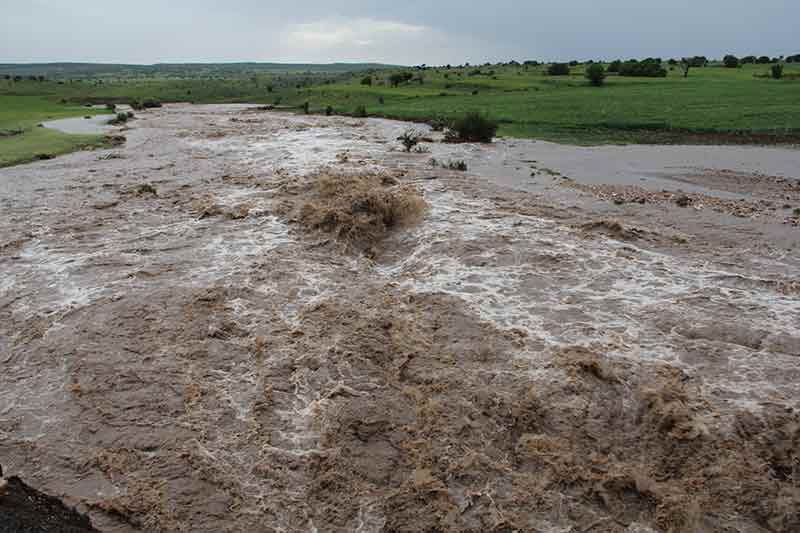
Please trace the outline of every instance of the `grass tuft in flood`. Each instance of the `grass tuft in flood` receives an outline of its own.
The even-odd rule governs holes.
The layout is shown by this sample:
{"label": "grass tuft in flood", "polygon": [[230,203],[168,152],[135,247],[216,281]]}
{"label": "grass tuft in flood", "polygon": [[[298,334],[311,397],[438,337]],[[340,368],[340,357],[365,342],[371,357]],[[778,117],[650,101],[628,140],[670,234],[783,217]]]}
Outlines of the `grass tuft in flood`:
{"label": "grass tuft in flood", "polygon": [[300,222],[307,228],[331,233],[338,239],[357,246],[369,246],[378,241],[393,229],[415,223],[422,217],[428,207],[417,188],[410,186],[397,185],[394,179],[375,174],[357,175],[348,175],[324,173],[317,176],[313,184],[312,198],[306,201],[300,209]]}

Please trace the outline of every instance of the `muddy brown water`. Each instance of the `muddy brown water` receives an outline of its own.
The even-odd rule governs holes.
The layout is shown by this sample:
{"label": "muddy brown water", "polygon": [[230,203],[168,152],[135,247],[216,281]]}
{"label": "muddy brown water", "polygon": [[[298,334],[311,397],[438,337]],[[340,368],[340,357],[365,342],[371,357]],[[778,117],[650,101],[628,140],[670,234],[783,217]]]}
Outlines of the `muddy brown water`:
{"label": "muddy brown water", "polygon": [[[0,170],[0,463],[6,471],[86,512],[101,531],[796,531],[800,523],[800,418],[800,230],[775,217],[739,218],[705,209],[658,205],[615,205],[564,185],[542,167],[585,183],[651,182],[659,190],[699,187],[706,195],[760,197],[765,189],[740,177],[749,173],[797,180],[800,152],[765,148],[713,147],[566,147],[531,141],[501,140],[491,146],[426,144],[431,153],[405,154],[395,139],[409,126],[400,122],[264,113],[246,106],[177,106],[146,112],[129,126],[126,146]],[[327,166],[339,172],[385,172],[419,188],[430,206],[424,221],[393,233],[367,258],[301,229],[278,208],[293,187]],[[710,169],[737,172],[736,189],[700,177]],[[465,159],[471,171],[460,173],[431,166],[431,160]],[[197,206],[210,203],[219,209],[210,215]]]}

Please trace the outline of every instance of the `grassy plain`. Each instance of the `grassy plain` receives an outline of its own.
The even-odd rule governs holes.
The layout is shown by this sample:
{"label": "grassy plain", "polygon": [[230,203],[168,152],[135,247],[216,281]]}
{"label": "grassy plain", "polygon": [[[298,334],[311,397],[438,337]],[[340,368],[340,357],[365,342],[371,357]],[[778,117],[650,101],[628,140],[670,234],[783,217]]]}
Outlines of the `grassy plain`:
{"label": "grassy plain", "polygon": [[[592,87],[584,77],[585,65],[573,67],[570,76],[548,76],[543,66],[511,65],[452,68],[402,69],[417,78],[393,88],[388,79],[398,69],[382,68],[352,72],[249,72],[243,67],[227,78],[225,72],[203,71],[203,75],[152,77],[97,77],[72,80],[65,75],[43,81],[0,79],[0,130],[25,129],[22,135],[0,137],[0,166],[34,159],[40,153],[57,154],[100,142],[101,138],[65,135],[35,127],[42,120],[98,112],[80,106],[87,103],[121,103],[152,98],[165,102],[223,103],[242,102],[279,105],[299,108],[308,101],[311,112],[322,113],[329,107],[334,114],[352,114],[363,106],[368,115],[417,121],[449,120],[469,111],[479,111],[500,123],[499,135],[581,144],[626,143],[685,143],[800,144],[800,64],[786,64],[784,80],[769,79],[769,65],[747,65],[733,70],[716,65],[692,69],[686,79],[677,67],[664,78],[638,78],[609,75],[603,87]],[[372,85],[361,84],[364,76],[372,77]]]}
{"label": "grassy plain", "polygon": [[382,73],[370,86],[361,84],[361,77],[354,77],[345,83],[307,88],[284,100],[296,104],[307,100],[313,112],[330,105],[336,112],[351,112],[363,104],[368,114],[411,120],[427,120],[437,117],[449,119],[469,111],[480,111],[499,122],[501,135],[583,144],[655,142],[796,142],[800,140],[800,73],[800,65],[786,65],[786,79],[776,80],[755,76],[767,74],[768,66],[759,65],[732,69],[709,67],[692,69],[687,79],[678,70],[670,71],[666,78],[636,78],[610,75],[603,87],[592,87],[583,76],[585,66],[573,67],[571,76],[547,76],[541,67],[527,69],[515,66],[480,67],[482,74],[470,75],[475,69],[437,69],[411,73],[422,74],[423,84],[413,81],[395,88],[385,82],[387,74]]}
{"label": "grassy plain", "polygon": [[85,148],[104,146],[107,140],[102,136],[94,135],[68,135],[54,130],[38,127],[42,121],[80,116],[93,115],[106,112],[103,110],[91,109],[77,105],[64,105],[55,100],[40,96],[11,96],[0,94],[0,167],[12,165],[62,154]]}

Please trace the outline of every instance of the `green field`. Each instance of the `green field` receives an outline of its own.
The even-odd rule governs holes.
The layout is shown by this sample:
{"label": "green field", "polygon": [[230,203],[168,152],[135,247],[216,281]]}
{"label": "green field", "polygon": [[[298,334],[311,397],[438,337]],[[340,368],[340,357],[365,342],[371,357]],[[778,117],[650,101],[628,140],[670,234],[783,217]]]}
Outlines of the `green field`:
{"label": "green field", "polygon": [[38,96],[9,96],[0,94],[0,167],[12,165],[71,152],[79,149],[105,146],[107,142],[103,136],[89,135],[68,135],[53,130],[37,127],[42,121],[79,116],[92,115],[105,111],[90,109],[76,105],[64,105],[50,99]]}
{"label": "green field", "polygon": [[634,78],[609,75],[604,87],[591,87],[583,76],[584,66],[573,67],[571,76],[546,76],[542,68],[504,67],[481,67],[482,75],[468,75],[474,69],[428,70],[422,72],[423,84],[413,81],[395,88],[385,83],[386,73],[370,86],[360,85],[361,77],[355,77],[346,83],[310,88],[289,96],[284,100],[296,104],[309,101],[313,112],[329,105],[338,113],[351,112],[363,104],[368,114],[411,120],[428,120],[435,117],[452,118],[468,111],[480,111],[499,122],[501,135],[532,138],[583,144],[630,142],[797,142],[800,138],[800,73],[800,65],[787,65],[785,79],[779,80],[754,76],[767,74],[769,66],[758,65],[732,69],[709,67],[692,69],[685,80],[678,69],[669,72],[668,78]]}
{"label": "green field", "polygon": [[[247,63],[215,70],[209,65],[177,75],[189,66],[174,66],[137,78],[135,72],[76,79],[63,72],[56,78],[43,81],[0,79],[0,130],[25,129],[24,135],[0,137],[0,166],[35,159],[39,153],[56,154],[101,142],[99,137],[69,136],[35,127],[43,119],[87,114],[86,103],[121,103],[152,98],[165,102],[219,103],[244,102],[279,105],[298,108],[308,101],[312,113],[323,113],[329,106],[335,114],[352,114],[362,105],[369,115],[418,121],[449,120],[471,110],[482,112],[500,124],[499,135],[582,144],[625,143],[691,143],[800,144],[800,64],[786,64],[784,80],[769,79],[769,65],[747,65],[733,70],[716,65],[692,69],[686,79],[677,67],[664,78],[640,78],[609,75],[603,87],[592,87],[583,76],[585,65],[575,66],[570,76],[548,76],[543,66],[503,65],[451,68],[404,69],[417,78],[393,88],[387,78],[399,70],[388,68],[357,69],[353,72],[314,70],[299,71],[259,69],[248,70]],[[372,86],[360,83],[366,75],[372,76]]]}

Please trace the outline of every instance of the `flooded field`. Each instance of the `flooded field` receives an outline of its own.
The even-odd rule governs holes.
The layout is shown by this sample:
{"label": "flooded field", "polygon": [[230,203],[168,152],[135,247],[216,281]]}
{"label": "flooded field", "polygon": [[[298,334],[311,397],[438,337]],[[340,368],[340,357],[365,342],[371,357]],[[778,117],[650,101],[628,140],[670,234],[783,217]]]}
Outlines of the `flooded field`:
{"label": "flooded field", "polygon": [[[410,126],[399,122],[267,113],[248,106],[177,106],[144,113],[129,125],[126,145],[112,151],[87,152],[0,171],[0,462],[4,470],[86,512],[100,531],[494,531],[589,532],[710,531],[764,532],[800,530],[800,212],[800,150],[729,147],[568,147],[531,141],[501,140],[486,146],[424,142],[424,153],[404,153],[396,139]],[[427,205],[422,216],[364,247],[306,228],[298,213],[321,176],[368,175],[417,192]],[[450,160],[465,160],[467,173],[442,168]]]}

